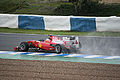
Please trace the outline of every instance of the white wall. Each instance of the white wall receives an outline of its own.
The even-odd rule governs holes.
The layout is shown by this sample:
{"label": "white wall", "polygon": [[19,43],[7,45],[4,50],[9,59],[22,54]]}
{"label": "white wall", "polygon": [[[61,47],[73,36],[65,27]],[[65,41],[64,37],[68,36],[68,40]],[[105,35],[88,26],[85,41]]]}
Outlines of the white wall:
{"label": "white wall", "polygon": [[14,28],[18,28],[18,15],[6,14],[0,14],[0,27],[5,27]]}
{"label": "white wall", "polygon": [[[70,19],[72,17],[68,16],[42,16],[44,21],[45,30],[71,30]],[[120,17],[93,17],[96,18],[96,31],[109,31],[120,32]],[[18,28],[18,15],[10,14],[0,14],[0,27],[5,27],[14,28]],[[40,15],[29,15],[32,16],[36,16],[36,17]],[[87,23],[88,22],[84,23],[87,24]],[[85,28],[87,27],[85,26],[84,26]],[[73,25],[72,27],[74,27]],[[30,22],[31,24],[31,21]]]}
{"label": "white wall", "polygon": [[96,20],[96,28],[97,30],[95,31],[115,31],[120,32],[120,17],[97,17]]}
{"label": "white wall", "polygon": [[70,17],[68,16],[44,16],[45,30],[70,30]]}

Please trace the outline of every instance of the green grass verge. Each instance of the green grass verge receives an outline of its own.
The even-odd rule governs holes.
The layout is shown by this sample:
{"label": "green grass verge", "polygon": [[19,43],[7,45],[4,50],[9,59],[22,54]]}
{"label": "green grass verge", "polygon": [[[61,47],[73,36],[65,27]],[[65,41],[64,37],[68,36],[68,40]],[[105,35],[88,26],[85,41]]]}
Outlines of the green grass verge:
{"label": "green grass verge", "polygon": [[3,33],[19,33],[32,34],[44,34],[48,35],[46,34],[60,35],[72,35],[85,36],[107,36],[108,37],[109,36],[120,37],[120,32],[78,32],[64,31],[58,31],[44,30],[37,30],[23,29],[16,29],[4,28],[0,28],[0,32]]}

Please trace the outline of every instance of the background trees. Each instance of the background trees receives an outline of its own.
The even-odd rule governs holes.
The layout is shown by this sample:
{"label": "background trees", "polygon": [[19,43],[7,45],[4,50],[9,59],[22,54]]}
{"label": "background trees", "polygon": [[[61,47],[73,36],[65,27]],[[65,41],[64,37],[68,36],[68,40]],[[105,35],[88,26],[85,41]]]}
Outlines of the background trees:
{"label": "background trees", "polygon": [[14,11],[23,7],[27,6],[26,2],[24,1],[26,0],[0,0],[0,13],[7,13],[14,12]]}

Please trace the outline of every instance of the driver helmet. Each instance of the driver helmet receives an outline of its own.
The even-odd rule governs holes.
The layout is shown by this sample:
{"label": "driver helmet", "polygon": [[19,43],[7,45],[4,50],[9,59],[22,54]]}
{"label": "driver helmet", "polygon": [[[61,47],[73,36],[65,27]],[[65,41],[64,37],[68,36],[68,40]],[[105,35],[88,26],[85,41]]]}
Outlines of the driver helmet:
{"label": "driver helmet", "polygon": [[53,36],[51,35],[49,35],[49,39],[52,40]]}

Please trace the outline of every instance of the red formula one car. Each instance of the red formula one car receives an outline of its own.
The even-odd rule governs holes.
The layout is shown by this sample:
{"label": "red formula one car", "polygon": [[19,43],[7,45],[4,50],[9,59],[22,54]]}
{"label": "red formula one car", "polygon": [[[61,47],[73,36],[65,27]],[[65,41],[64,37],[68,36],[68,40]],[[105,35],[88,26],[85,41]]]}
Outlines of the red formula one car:
{"label": "red formula one car", "polygon": [[62,37],[62,39],[58,37],[50,35],[49,34],[49,38],[45,40],[33,40],[29,41],[21,42],[19,46],[14,47],[14,50],[17,51],[28,51],[30,49],[34,49],[36,51],[44,51],[42,50],[46,51],[58,53],[70,53],[70,52],[79,50],[79,49],[81,46],[80,41],[79,43],[78,37],[72,37],[74,36],[70,37]]}

